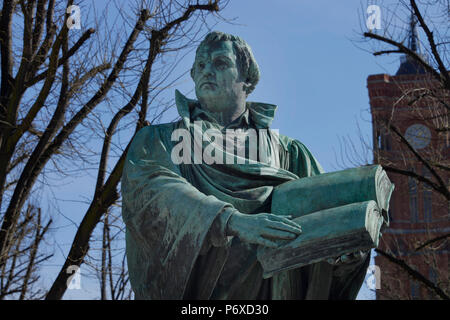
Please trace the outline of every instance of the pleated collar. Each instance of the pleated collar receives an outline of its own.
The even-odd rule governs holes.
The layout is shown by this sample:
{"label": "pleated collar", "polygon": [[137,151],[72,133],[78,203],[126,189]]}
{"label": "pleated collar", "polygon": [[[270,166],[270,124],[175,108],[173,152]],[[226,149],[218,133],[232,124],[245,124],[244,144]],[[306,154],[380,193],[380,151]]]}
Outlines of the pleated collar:
{"label": "pleated collar", "polygon": [[[257,102],[246,102],[246,109],[241,116],[227,126],[226,128],[240,128],[244,126],[249,126],[251,121],[257,129],[269,129],[272,122],[277,108],[277,105]],[[177,90],[175,92],[175,100],[178,112],[185,122],[185,123],[189,123],[193,120],[205,120],[213,123],[218,124],[208,111],[202,109],[198,101],[196,100],[187,98]]]}

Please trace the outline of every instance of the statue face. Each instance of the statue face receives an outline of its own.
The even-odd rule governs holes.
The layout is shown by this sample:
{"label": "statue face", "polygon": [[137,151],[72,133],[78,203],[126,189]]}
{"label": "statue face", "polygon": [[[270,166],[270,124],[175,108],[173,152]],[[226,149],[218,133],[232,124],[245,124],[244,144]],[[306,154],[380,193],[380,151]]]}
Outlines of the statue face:
{"label": "statue face", "polygon": [[213,112],[222,112],[234,105],[236,101],[245,101],[246,95],[244,83],[238,69],[236,56],[233,49],[231,41],[218,41],[210,44],[202,46],[197,54],[193,69],[193,79],[195,83],[195,87],[196,95],[202,106]]}

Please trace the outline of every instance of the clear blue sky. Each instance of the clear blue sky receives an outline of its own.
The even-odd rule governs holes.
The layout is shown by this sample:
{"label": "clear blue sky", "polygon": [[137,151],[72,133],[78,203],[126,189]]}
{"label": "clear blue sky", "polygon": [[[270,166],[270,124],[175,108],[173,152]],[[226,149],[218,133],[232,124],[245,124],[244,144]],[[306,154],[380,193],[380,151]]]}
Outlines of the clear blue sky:
{"label": "clear blue sky", "polygon": [[[341,168],[334,155],[340,155],[340,138],[349,137],[359,146],[359,138],[358,125],[366,141],[371,141],[371,130],[368,94],[365,81],[370,74],[388,73],[394,74],[398,67],[398,57],[377,58],[353,44],[352,39],[360,39],[361,25],[361,11],[365,12],[367,5],[365,1],[281,0],[247,0],[243,1],[231,0],[229,6],[221,13],[226,18],[237,18],[233,25],[225,22],[216,25],[213,29],[238,35],[250,43],[261,72],[261,79],[254,92],[249,96],[249,100],[277,104],[278,108],[272,127],[281,133],[299,140],[309,148],[327,172]],[[56,236],[55,257],[47,266],[43,280],[48,284],[54,279],[62,259],[67,253],[75,231],[74,225],[81,221],[80,213],[85,213],[86,204],[80,203],[61,203],[69,219],[73,220],[74,224],[65,218],[59,218],[56,223],[66,226],[63,236]],[[90,178],[86,177],[83,182],[75,181],[60,189],[62,199],[84,200],[92,198],[92,189],[88,188]],[[98,281],[82,278],[82,290],[68,290],[64,299],[85,299],[96,298],[98,291]],[[193,83],[188,76],[176,86],[179,90],[193,98]],[[194,58],[194,53],[190,52],[179,66],[180,71],[189,70]],[[175,118],[177,112],[173,109],[164,117],[163,122],[169,121]],[[373,296],[367,289],[363,289],[359,298],[369,299]]]}

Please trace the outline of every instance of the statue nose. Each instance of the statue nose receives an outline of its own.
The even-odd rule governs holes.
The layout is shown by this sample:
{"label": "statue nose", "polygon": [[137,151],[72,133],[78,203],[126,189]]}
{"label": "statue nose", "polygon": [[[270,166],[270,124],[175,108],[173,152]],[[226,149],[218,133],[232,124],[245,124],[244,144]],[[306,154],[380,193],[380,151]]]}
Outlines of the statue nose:
{"label": "statue nose", "polygon": [[202,71],[204,76],[212,76],[214,75],[214,71],[212,67],[212,64],[210,63],[206,63],[204,69]]}

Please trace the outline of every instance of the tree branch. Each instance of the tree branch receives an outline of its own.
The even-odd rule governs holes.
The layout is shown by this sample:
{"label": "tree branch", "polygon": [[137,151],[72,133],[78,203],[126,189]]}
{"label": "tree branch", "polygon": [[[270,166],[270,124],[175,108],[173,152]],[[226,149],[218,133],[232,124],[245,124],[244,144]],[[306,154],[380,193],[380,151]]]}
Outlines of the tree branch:
{"label": "tree branch", "polygon": [[35,22],[34,29],[32,35],[32,52],[33,54],[37,51],[38,44],[42,35],[43,30],[44,26],[45,10],[45,6],[46,0],[38,0],[36,8]]}
{"label": "tree branch", "polygon": [[[56,73],[56,65],[59,51],[62,43],[67,42],[67,35],[68,29],[66,24],[64,24],[60,34],[53,45],[49,65],[50,72],[47,77],[44,84],[39,93],[38,97],[21,124],[8,139],[5,148],[1,148],[5,155],[12,154],[18,141],[25,131],[29,129],[34,118],[42,107],[51,89]],[[3,254],[8,247],[12,235],[11,231],[11,227],[16,223],[25,200],[24,195],[29,193],[29,189],[24,187],[26,180],[35,182],[35,176],[26,177],[23,171],[13,194],[3,218],[2,225],[0,231],[0,266],[4,265],[6,261]],[[18,98],[14,96],[8,107],[8,113],[12,113]],[[4,157],[1,164],[0,175],[4,173],[7,167],[6,163],[7,157]],[[20,90],[17,87],[14,90],[18,95]],[[32,166],[37,165],[37,162],[29,165]],[[69,6],[74,0],[69,0]],[[65,17],[67,20],[67,13]],[[30,162],[28,160],[27,166]]]}
{"label": "tree branch", "polygon": [[397,42],[393,40],[373,33],[367,32],[363,33],[364,37],[375,39],[392,45],[398,48],[400,52],[402,52],[406,54],[414,59],[418,62],[430,73],[444,86],[446,85],[445,80],[442,75],[438,72],[431,66],[421,57],[415,52],[405,46],[401,43]]}
{"label": "tree branch", "polygon": [[373,55],[376,56],[385,54],[396,53],[402,53],[402,51],[398,50],[386,50],[382,51],[374,52]]}
{"label": "tree branch", "polygon": [[69,276],[66,272],[67,268],[71,265],[75,265],[80,266],[89,249],[89,240],[93,231],[105,210],[115,202],[119,197],[117,190],[117,186],[121,178],[121,175],[125,161],[127,151],[131,143],[131,141],[121,156],[105,184],[99,199],[95,199],[98,201],[92,201],[82,221],[79,226],[67,258],[56,279],[46,296],[46,300],[57,300],[61,299],[66,289],[66,282]]}
{"label": "tree branch", "polygon": [[419,22],[427,37],[430,48],[435,59],[438,65],[439,70],[441,75],[444,79],[443,81],[447,90],[450,90],[450,77],[449,72],[446,68],[437,50],[436,44],[434,40],[433,34],[428,27],[428,26],[424,20],[420,11],[418,8],[415,0],[410,0],[411,7],[413,8],[414,14],[418,19]]}
{"label": "tree branch", "polygon": [[[11,81],[13,78],[12,72],[13,68],[12,47],[12,17],[14,9],[14,0],[4,0],[1,13],[0,26],[0,42],[1,64],[1,75],[0,98],[0,120],[5,120],[6,110],[6,102],[9,95],[11,85]],[[1,136],[0,138],[0,145],[1,143]]]}
{"label": "tree branch", "polygon": [[397,258],[391,255],[380,249],[375,249],[376,252],[386,258],[391,262],[397,265],[407,272],[410,276],[417,280],[421,282],[427,287],[431,290],[435,292],[438,296],[445,300],[450,300],[450,297],[440,288],[430,281],[420,273],[412,268],[403,260]]}
{"label": "tree branch", "polygon": [[[117,186],[120,181],[125,160],[128,148],[131,144],[132,138],[118,161],[105,184],[96,192],[97,196],[93,200],[80,225],[73,241],[71,249],[65,262],[56,279],[46,297],[47,300],[61,299],[66,289],[65,284],[68,278],[66,270],[69,265],[81,265],[89,248],[89,238],[102,215],[107,209],[111,205],[118,199]],[[181,17],[170,22],[164,27],[158,31],[152,30],[152,40],[155,41],[155,48],[161,48],[164,39],[168,36],[170,29],[188,19],[192,12],[196,10],[205,10],[214,11],[218,10],[217,1],[208,5],[203,5],[189,6]],[[116,117],[120,118],[126,113],[122,113]],[[101,180],[99,175],[97,182]],[[145,80],[144,74],[141,79]],[[155,54],[159,53],[158,49]]]}
{"label": "tree branch", "polygon": [[23,300],[25,297],[33,270],[36,265],[36,259],[39,246],[43,238],[51,224],[52,220],[50,219],[44,228],[41,233],[41,210],[42,209],[38,208],[37,224],[35,234],[35,238],[31,250],[27,268],[25,273],[21,292],[19,300]]}
{"label": "tree branch", "polygon": [[437,180],[440,187],[438,189],[441,194],[445,196],[447,200],[450,200],[450,193],[445,183],[442,179],[442,178],[434,169],[429,163],[429,162],[420,155],[410,144],[406,139],[400,132],[397,127],[390,123],[389,127],[401,140],[407,147],[416,157],[430,172],[436,179]]}
{"label": "tree branch", "polygon": [[[12,199],[4,216],[2,227],[0,231],[0,250],[3,248],[8,240],[8,231],[9,227],[15,220],[28,194],[38,175],[51,157],[59,148],[76,127],[103,98],[112,86],[124,64],[128,55],[132,48],[137,36],[143,28],[145,20],[148,19],[148,13],[145,9],[141,15],[135,28],[132,32],[119,58],[109,76],[94,96],[68,123],[55,138],[52,143],[48,145],[41,139],[42,142],[36,150],[34,161],[28,161],[27,166],[22,173],[19,181],[14,191]],[[60,112],[54,115],[48,130],[48,138],[54,131],[54,126],[60,119]],[[40,100],[38,96],[38,101],[36,101],[23,123],[22,131],[32,116],[38,107],[36,104]],[[67,95],[60,95],[60,111],[64,112]],[[0,259],[0,267],[5,261]],[[65,91],[67,86],[63,86]],[[42,93],[42,99],[45,98]],[[54,66],[51,70],[55,70]],[[68,27],[65,27],[66,32]]]}
{"label": "tree branch", "polygon": [[[73,47],[68,50],[61,58],[58,62],[57,67],[59,67],[62,65],[72,57],[78,50],[90,37],[95,31],[93,28],[89,28],[91,29],[87,30],[73,46]],[[27,88],[46,78],[49,71],[50,70],[46,70],[41,73],[32,79],[27,82],[26,81],[25,87]]]}
{"label": "tree branch", "polygon": [[401,169],[385,165],[383,165],[383,167],[386,171],[396,173],[414,178],[429,185],[434,189],[440,193],[442,193],[441,187],[432,181],[427,178],[420,175],[412,171],[406,170]]}
{"label": "tree branch", "polygon": [[436,242],[446,239],[450,237],[450,233],[448,233],[428,240],[415,249],[415,251],[418,251]]}

